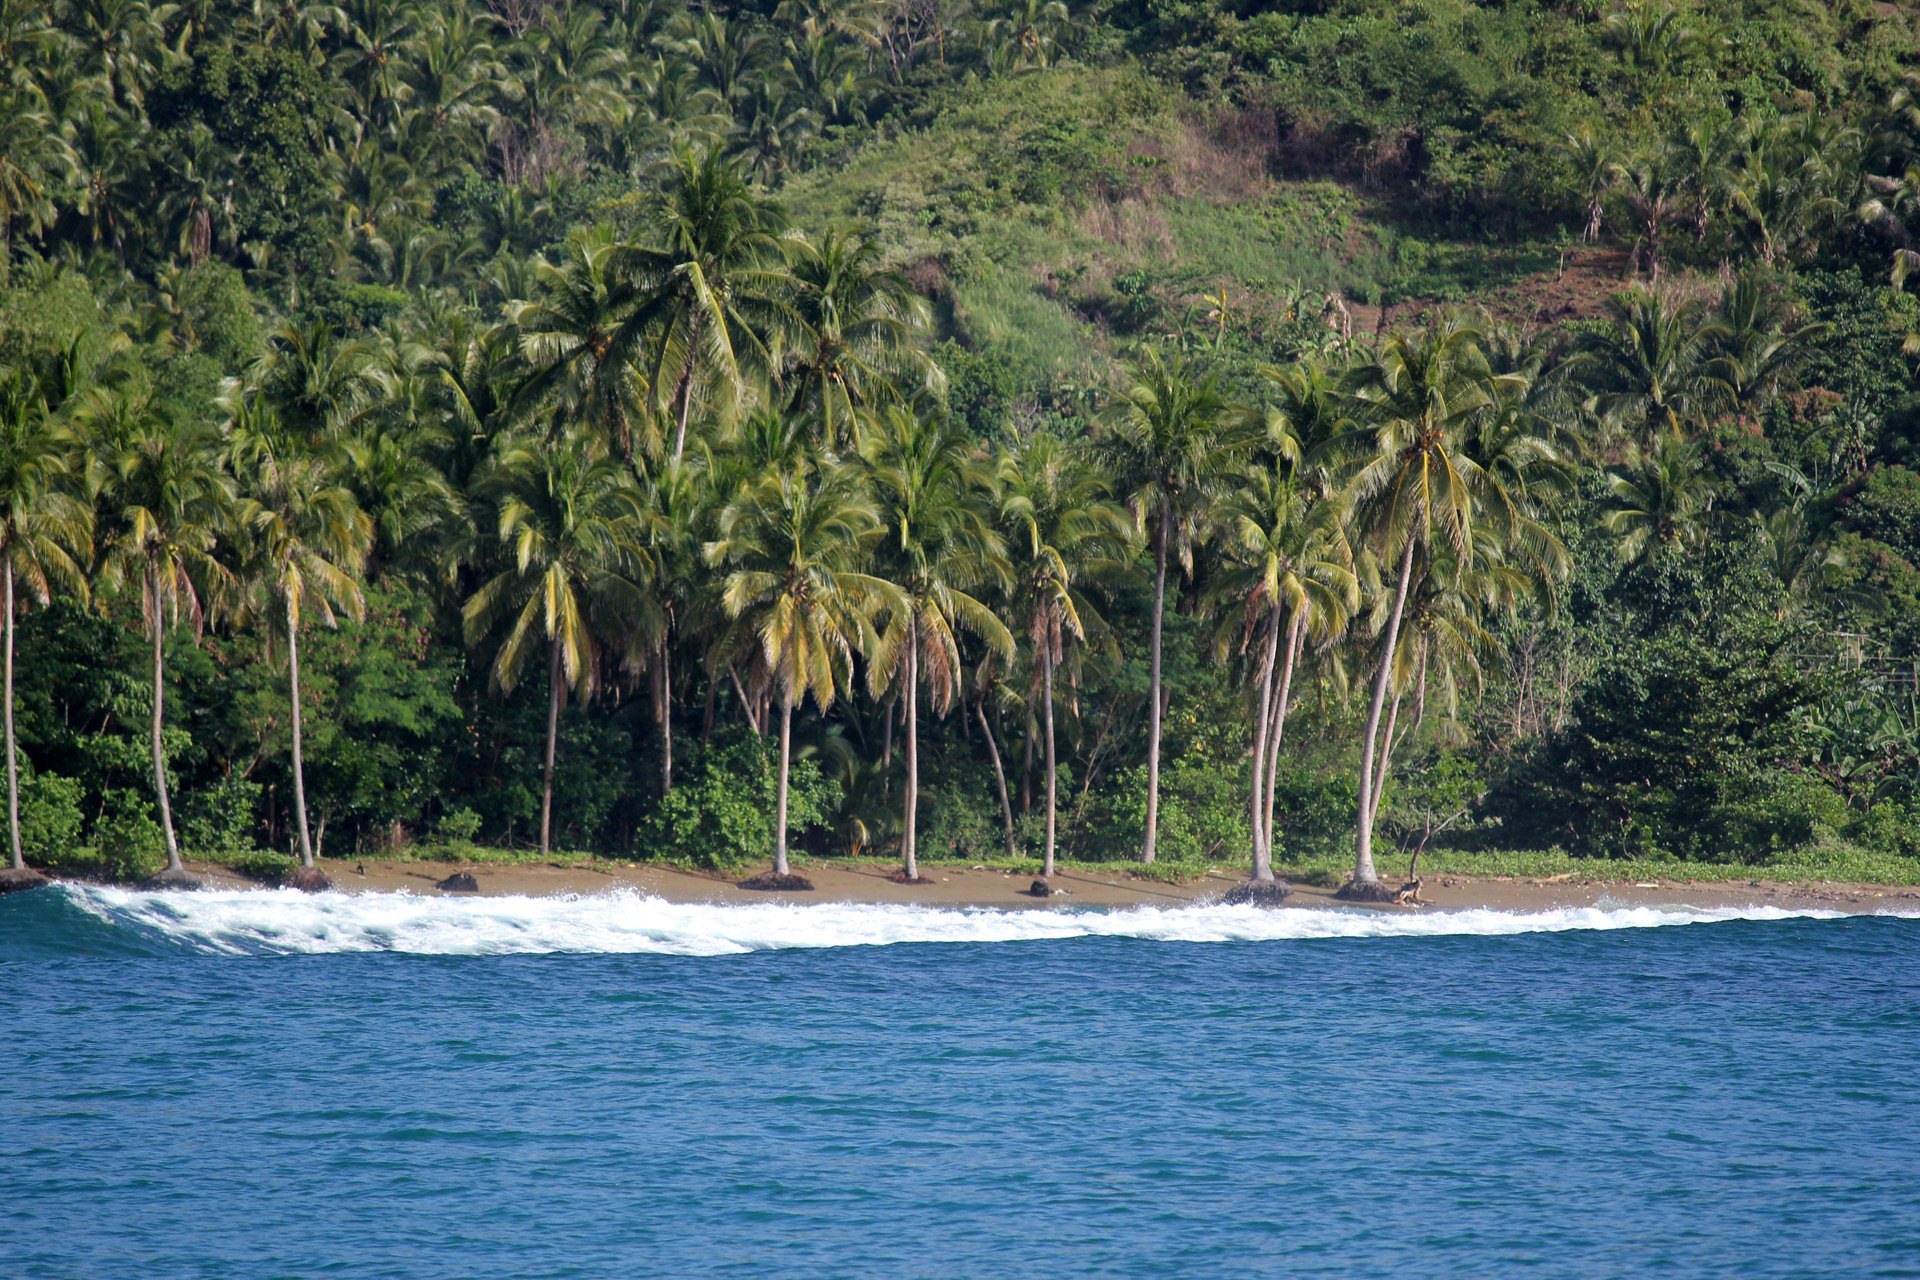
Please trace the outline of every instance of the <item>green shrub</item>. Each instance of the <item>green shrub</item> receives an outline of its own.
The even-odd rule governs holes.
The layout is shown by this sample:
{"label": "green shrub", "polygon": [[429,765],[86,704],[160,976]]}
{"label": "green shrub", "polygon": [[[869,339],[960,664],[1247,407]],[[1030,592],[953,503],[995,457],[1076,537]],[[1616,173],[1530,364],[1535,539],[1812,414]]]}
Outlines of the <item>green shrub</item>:
{"label": "green shrub", "polygon": [[[645,856],[709,867],[726,867],[771,855],[777,798],[778,740],[733,726],[717,734],[708,748],[697,752],[691,765],[680,772],[672,792],[644,819],[638,832],[640,849]],[[823,823],[831,812],[832,788],[812,760],[798,760],[791,764],[788,803],[789,846],[795,837]]]}
{"label": "green shrub", "polygon": [[183,796],[180,806],[178,836],[186,848],[213,857],[245,853],[255,849],[255,817],[263,788],[259,783],[228,775],[211,786]]}
{"label": "green shrub", "polygon": [[78,847],[84,819],[80,806],[82,787],[77,780],[50,773],[36,775],[24,770],[20,782],[20,824],[23,856],[37,865],[51,865],[67,852]]}

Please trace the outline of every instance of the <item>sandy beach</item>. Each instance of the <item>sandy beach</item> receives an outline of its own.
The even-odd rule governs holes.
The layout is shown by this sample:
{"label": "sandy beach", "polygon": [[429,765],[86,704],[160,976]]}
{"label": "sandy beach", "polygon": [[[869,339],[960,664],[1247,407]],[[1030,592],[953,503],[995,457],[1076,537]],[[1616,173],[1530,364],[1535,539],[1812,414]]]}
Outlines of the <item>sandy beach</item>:
{"label": "sandy beach", "polygon": [[[978,867],[925,866],[931,884],[903,885],[888,879],[898,864],[878,863],[795,866],[816,886],[812,892],[771,892],[741,889],[734,878],[651,864],[606,863],[583,866],[363,859],[325,860],[323,866],[339,890],[350,893],[403,891],[439,896],[438,883],[458,871],[472,874],[481,896],[551,896],[633,891],[675,902],[749,903],[766,901],[913,904],[942,908],[1173,907],[1218,898],[1240,880],[1223,872],[1179,885],[1132,877],[1120,868],[1104,875],[1077,870],[1056,874],[1050,900],[1031,896],[1032,876]],[[1887,910],[1920,913],[1920,888],[1831,882],[1785,884],[1763,880],[1741,882],[1623,881],[1572,878],[1474,877],[1450,874],[1427,879],[1421,893],[1429,905],[1366,908],[1393,911],[1483,909],[1529,911],[1594,905],[1735,908],[1759,905],[1865,913]],[[1335,900],[1331,890],[1296,884],[1287,909],[1352,908]],[[189,862],[189,868],[216,888],[257,888],[253,882],[215,865]]]}

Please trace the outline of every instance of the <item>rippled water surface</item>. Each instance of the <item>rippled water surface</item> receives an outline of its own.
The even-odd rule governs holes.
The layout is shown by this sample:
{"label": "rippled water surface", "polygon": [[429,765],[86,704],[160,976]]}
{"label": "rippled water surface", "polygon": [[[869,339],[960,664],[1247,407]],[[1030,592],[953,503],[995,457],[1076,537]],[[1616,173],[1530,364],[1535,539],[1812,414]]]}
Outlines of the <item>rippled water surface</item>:
{"label": "rippled water surface", "polygon": [[1408,916],[1209,908],[1098,914],[915,911],[889,907],[696,907],[625,897],[548,901],[228,894],[162,896],[64,888],[0,899],[0,1277],[593,1277],[1920,1276],[1920,920],[1638,910]]}

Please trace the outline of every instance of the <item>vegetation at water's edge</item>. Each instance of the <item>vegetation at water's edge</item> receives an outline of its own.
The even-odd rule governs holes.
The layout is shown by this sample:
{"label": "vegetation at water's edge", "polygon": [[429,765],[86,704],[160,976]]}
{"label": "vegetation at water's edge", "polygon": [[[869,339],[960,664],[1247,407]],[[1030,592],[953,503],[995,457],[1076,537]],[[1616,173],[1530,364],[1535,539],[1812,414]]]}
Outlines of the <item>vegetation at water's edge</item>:
{"label": "vegetation at water's edge", "polygon": [[[12,586],[20,851],[37,866],[138,879],[182,848],[272,878],[300,855],[543,847],[731,868],[766,859],[786,830],[801,854],[1044,860],[1051,722],[1059,856],[1333,875],[1364,832],[1383,876],[1412,856],[1436,871],[1920,880],[1920,313],[1908,278],[1920,225],[1920,19],[1899,5],[1625,2],[1283,5],[792,0],[699,8],[605,0],[0,4],[0,555]],[[1165,566],[1163,653],[1155,676],[1155,582]]]}

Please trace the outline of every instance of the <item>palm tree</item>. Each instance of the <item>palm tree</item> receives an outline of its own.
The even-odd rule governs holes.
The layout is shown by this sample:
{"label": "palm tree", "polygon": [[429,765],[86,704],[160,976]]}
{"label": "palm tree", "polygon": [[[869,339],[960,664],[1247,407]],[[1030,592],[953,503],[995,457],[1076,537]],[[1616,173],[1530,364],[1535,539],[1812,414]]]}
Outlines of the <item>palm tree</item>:
{"label": "palm tree", "polygon": [[671,190],[653,228],[654,244],[625,254],[622,269],[630,272],[639,301],[617,335],[609,357],[626,359],[648,345],[654,398],[675,421],[674,462],[683,457],[689,416],[698,386],[712,387],[722,407],[730,408],[742,401],[745,373],[774,365],[773,342],[788,320],[782,297],[790,286],[775,232],[783,225],[776,206],[758,196],[731,163],[714,148],[702,154],[683,147],[673,155]]}
{"label": "palm tree", "polygon": [[1150,536],[1155,571],[1150,660],[1147,817],[1141,855],[1142,862],[1153,862],[1157,840],[1162,715],[1162,641],[1167,563],[1172,555],[1191,573],[1192,546],[1203,525],[1212,500],[1223,487],[1232,459],[1250,443],[1231,429],[1229,404],[1218,389],[1217,377],[1197,377],[1177,354],[1169,358],[1150,348],[1126,366],[1129,384],[1108,413],[1111,430],[1102,447],[1137,526]]}
{"label": "palm tree", "polygon": [[503,623],[506,629],[491,669],[491,682],[501,693],[512,692],[535,648],[545,641],[549,697],[540,824],[540,853],[550,852],[554,768],[560,710],[569,687],[582,698],[592,695],[596,673],[595,649],[602,640],[644,619],[647,601],[638,583],[648,570],[635,536],[642,513],[628,471],[574,436],[547,446],[519,445],[510,450],[482,489],[497,507],[496,542],[508,564],[473,593],[463,611],[467,643],[477,645]]}
{"label": "palm tree", "polygon": [[929,309],[900,273],[882,265],[879,246],[867,228],[852,228],[828,233],[819,243],[803,240],[789,241],[789,263],[793,278],[792,337],[780,374],[792,409],[809,408],[820,414],[823,444],[832,450],[843,431],[851,431],[855,412],[897,391],[938,387],[944,381],[935,365],[912,344],[929,323]]}
{"label": "palm tree", "polygon": [[929,419],[897,406],[883,413],[861,440],[861,451],[885,536],[881,551],[905,604],[885,633],[869,675],[876,690],[893,682],[897,670],[905,699],[906,777],[902,840],[903,874],[910,883],[919,881],[916,853],[918,798],[918,687],[925,678],[935,713],[944,714],[960,691],[962,671],[956,633],[962,629],[976,633],[1000,657],[1010,660],[1015,645],[1005,624],[972,591],[1007,578],[1004,541],[992,526],[989,499],[992,479],[974,460],[971,441],[945,419]]}
{"label": "palm tree", "polygon": [[1578,348],[1577,367],[1583,381],[1594,389],[1591,407],[1604,421],[1630,424],[1643,439],[1679,431],[1685,421],[1700,417],[1723,399],[1728,387],[1713,357],[1722,329],[1707,317],[1698,301],[1663,291],[1636,287],[1613,296],[1608,303],[1611,331],[1587,337]]}
{"label": "palm tree", "polygon": [[842,691],[851,692],[854,653],[875,654],[880,643],[872,622],[875,612],[904,613],[907,604],[895,586],[860,570],[883,532],[876,511],[849,469],[822,469],[803,463],[764,475],[721,512],[715,539],[704,548],[708,564],[730,568],[721,592],[725,613],[750,631],[781,701],[780,758],[775,820],[774,875],[788,877],[787,822],[792,710],[809,692],[824,712]]}
{"label": "palm tree", "polygon": [[1256,466],[1244,486],[1221,503],[1220,522],[1227,537],[1229,563],[1211,586],[1213,598],[1231,603],[1222,624],[1223,641],[1238,633],[1244,645],[1260,639],[1249,811],[1254,881],[1272,881],[1272,785],[1297,661],[1310,631],[1325,636],[1339,632],[1359,605],[1360,592],[1339,504],[1305,481]]}
{"label": "palm tree", "polygon": [[171,817],[164,745],[164,640],[168,627],[185,619],[197,634],[210,615],[226,606],[234,575],[214,554],[233,521],[233,481],[222,465],[220,435],[208,425],[193,421],[174,423],[149,410],[136,414],[126,437],[114,443],[105,459],[105,492],[112,516],[102,573],[103,582],[115,590],[139,589],[144,624],[152,644],[153,679],[151,744],[157,805],[165,838],[169,874],[178,884],[185,875]]}
{"label": "palm tree", "polygon": [[25,870],[20,836],[17,761],[14,720],[14,660],[17,587],[38,605],[47,605],[56,588],[84,601],[89,594],[85,566],[91,555],[92,512],[68,489],[78,445],[72,434],[54,423],[41,378],[30,366],[0,371],[0,562],[5,585],[4,721],[8,795],[8,830],[12,870]]}
{"label": "palm tree", "polygon": [[[510,314],[520,333],[522,352],[539,372],[522,389],[529,401],[556,395],[564,407],[563,417],[589,420],[604,433],[615,456],[625,459],[633,453],[630,406],[642,395],[644,384],[633,365],[614,350],[616,337],[631,306],[615,266],[623,248],[609,227],[602,225],[569,233],[559,266],[538,257],[535,265],[541,293],[539,301],[515,305]],[[658,441],[648,440],[648,452],[658,452]]]}
{"label": "palm tree", "polygon": [[1067,656],[1068,643],[1086,641],[1090,629],[1105,625],[1080,586],[1087,578],[1114,578],[1124,572],[1130,534],[1125,510],[1108,497],[1108,481],[1056,436],[1039,433],[1001,459],[1002,519],[1012,527],[1016,610],[1025,623],[1035,665],[1034,692],[1041,701],[1045,750],[1046,830],[1043,876],[1052,877],[1055,867],[1057,816],[1054,673]]}
{"label": "palm tree", "polygon": [[1619,193],[1638,232],[1633,261],[1637,264],[1643,251],[1649,279],[1658,283],[1661,264],[1661,233],[1680,207],[1685,193],[1687,177],[1681,157],[1672,147],[1657,146],[1640,152],[1613,165],[1614,187]]}
{"label": "palm tree", "polygon": [[1455,317],[1435,322],[1419,335],[1395,334],[1374,361],[1353,371],[1351,391],[1366,413],[1366,422],[1343,443],[1360,446],[1358,467],[1348,485],[1364,527],[1383,562],[1398,561],[1394,594],[1376,670],[1363,740],[1354,880],[1361,885],[1378,883],[1372,855],[1374,771],[1380,723],[1409,591],[1414,586],[1416,557],[1429,564],[1436,541],[1444,541],[1460,556],[1470,554],[1476,527],[1476,491],[1482,475],[1463,447],[1465,431],[1494,400],[1495,384],[1479,345],[1480,330]]}
{"label": "palm tree", "polygon": [[1619,552],[1623,561],[1654,563],[1670,555],[1702,544],[1706,535],[1706,517],[1711,508],[1714,485],[1698,446],[1673,437],[1660,439],[1637,472],[1613,472],[1606,481],[1617,506],[1602,520],[1606,530],[1620,539]]}
{"label": "palm tree", "polygon": [[[291,753],[296,825],[302,867],[315,867],[313,844],[309,833],[304,784],[302,706],[298,641],[304,615],[312,615],[329,628],[336,627],[336,610],[357,621],[364,619],[365,602],[354,574],[370,550],[374,532],[372,521],[320,457],[294,452],[281,458],[265,452],[254,458],[239,523],[250,535],[252,546],[251,576],[280,613],[286,632],[291,713]],[[300,887],[323,887],[323,880],[303,882]]]}

